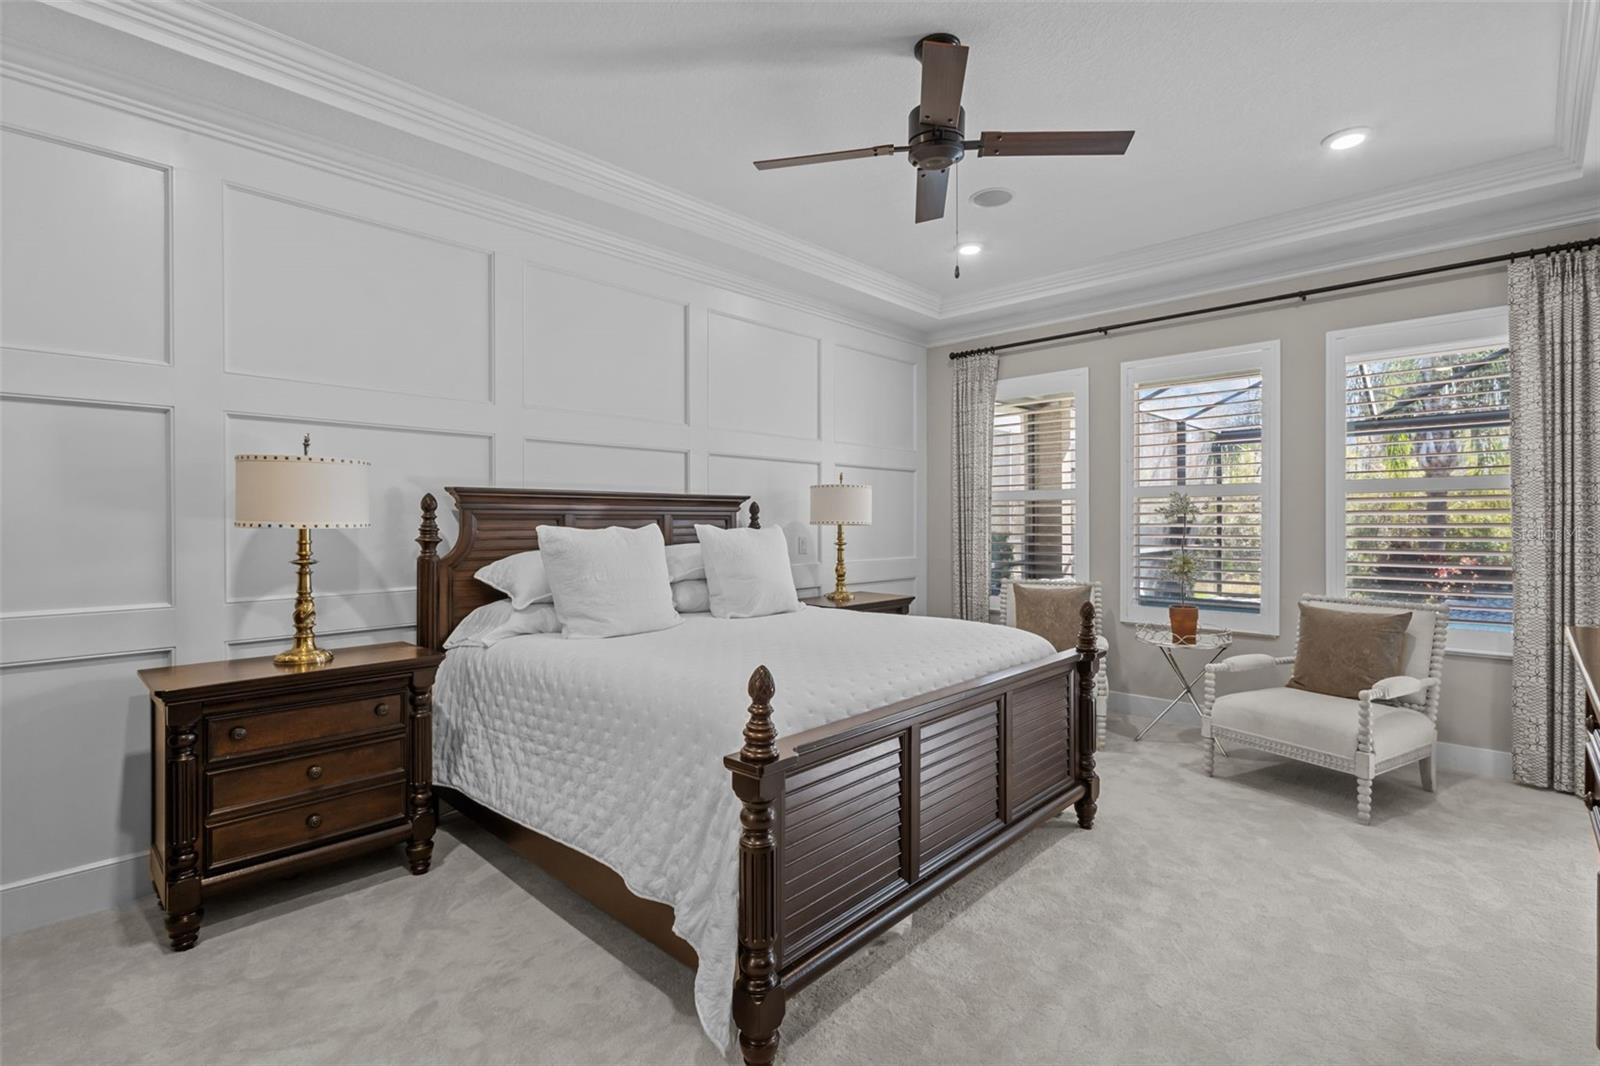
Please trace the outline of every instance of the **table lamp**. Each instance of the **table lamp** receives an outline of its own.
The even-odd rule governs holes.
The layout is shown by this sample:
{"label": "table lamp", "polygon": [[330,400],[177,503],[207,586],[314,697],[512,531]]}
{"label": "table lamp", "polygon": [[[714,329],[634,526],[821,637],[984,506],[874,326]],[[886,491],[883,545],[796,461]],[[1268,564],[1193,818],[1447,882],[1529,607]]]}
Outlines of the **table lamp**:
{"label": "table lamp", "polygon": [[293,612],[294,640],[292,648],[273,657],[276,665],[298,667],[323,665],[335,658],[332,652],[315,645],[315,612],[311,581],[311,529],[358,528],[370,526],[368,475],[371,464],[364,460],[309,456],[310,434],[305,435],[302,455],[243,454],[235,456],[235,527],[298,529],[298,550],[294,564],[298,571],[297,594]]}
{"label": "table lamp", "polygon": [[853,595],[846,589],[845,545],[844,526],[849,525],[862,526],[871,525],[872,490],[870,485],[844,484],[842,473],[837,484],[813,485],[810,490],[810,520],[813,525],[835,524],[837,528],[836,547],[835,590],[827,595],[827,599],[839,604],[851,602]]}

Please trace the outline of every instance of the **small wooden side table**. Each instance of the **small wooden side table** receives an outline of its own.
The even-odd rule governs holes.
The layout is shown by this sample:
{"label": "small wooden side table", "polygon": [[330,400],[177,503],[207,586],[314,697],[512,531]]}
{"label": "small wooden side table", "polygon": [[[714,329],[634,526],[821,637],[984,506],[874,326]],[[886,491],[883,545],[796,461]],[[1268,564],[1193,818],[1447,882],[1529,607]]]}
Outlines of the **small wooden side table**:
{"label": "small wooden side table", "polygon": [[191,949],[197,940],[205,900],[218,892],[403,842],[410,872],[422,875],[430,866],[437,807],[431,788],[431,686],[443,656],[409,644],[392,643],[339,650],[331,664],[309,668],[279,667],[268,657],[140,670],[151,697],[154,796],[150,872],[174,951]]}
{"label": "small wooden side table", "polygon": [[871,592],[855,592],[851,601],[844,603],[837,603],[822,596],[803,598],[801,602],[810,606],[876,613],[909,614],[911,604],[916,600],[914,596]]}

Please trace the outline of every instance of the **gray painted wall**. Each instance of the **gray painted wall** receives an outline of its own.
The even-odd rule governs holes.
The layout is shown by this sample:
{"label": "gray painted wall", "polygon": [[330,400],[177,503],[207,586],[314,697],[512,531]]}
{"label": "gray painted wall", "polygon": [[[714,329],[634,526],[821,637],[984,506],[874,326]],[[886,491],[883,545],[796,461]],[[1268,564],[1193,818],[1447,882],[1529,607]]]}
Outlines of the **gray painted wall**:
{"label": "gray painted wall", "polygon": [[[1395,287],[1357,291],[1304,304],[1288,304],[1001,356],[1002,378],[1080,367],[1089,367],[1088,435],[1092,455],[1089,532],[1094,578],[1103,581],[1109,622],[1104,629],[1111,644],[1109,678],[1113,692],[1170,698],[1175,682],[1156,651],[1135,641],[1131,627],[1118,621],[1122,585],[1118,574],[1120,493],[1120,364],[1125,361],[1278,339],[1282,358],[1282,433],[1280,634],[1277,638],[1239,637],[1234,652],[1293,653],[1297,597],[1324,590],[1325,499],[1324,495],[1325,337],[1329,331],[1500,305],[1507,299],[1503,267],[1444,276]],[[929,614],[951,613],[950,351],[1182,309],[1593,236],[1600,228],[1585,227],[1523,236],[1437,255],[1153,308],[981,338],[930,350],[927,376]],[[1447,658],[1440,727],[1443,742],[1502,751],[1511,749],[1509,661],[1452,654]]]}

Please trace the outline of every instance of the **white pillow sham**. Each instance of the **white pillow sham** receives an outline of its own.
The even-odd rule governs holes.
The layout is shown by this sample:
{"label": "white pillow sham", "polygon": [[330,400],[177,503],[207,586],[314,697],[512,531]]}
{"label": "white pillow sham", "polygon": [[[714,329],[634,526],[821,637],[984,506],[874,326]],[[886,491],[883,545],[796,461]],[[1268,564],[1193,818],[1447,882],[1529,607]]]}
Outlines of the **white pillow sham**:
{"label": "white pillow sham", "polygon": [[703,551],[712,615],[719,618],[749,618],[799,611],[802,607],[793,580],[786,537],[781,528],[753,529],[725,529],[709,525],[696,525],[696,531]]}
{"label": "white pillow sham", "polygon": [[610,527],[598,530],[540,525],[537,530],[555,607],[564,635],[570,638],[601,638],[662,630],[682,621],[673,606],[664,542],[659,526],[653,525],[636,528]]}
{"label": "white pillow sham", "polygon": [[698,543],[666,545],[665,550],[670,581],[674,584],[689,580],[704,580],[706,576],[702,550]]}
{"label": "white pillow sham", "polygon": [[553,602],[553,594],[541,552],[537,550],[518,553],[502,558],[479,569],[474,575],[477,579],[505,594],[514,608],[520,610],[533,604]]}
{"label": "white pillow sham", "polygon": [[561,632],[561,625],[552,604],[537,604],[517,611],[508,598],[487,604],[469,613],[454,629],[443,646],[447,650],[462,647],[489,647],[501,640],[518,635]]}
{"label": "white pillow sham", "polygon": [[707,613],[710,609],[710,598],[708,582],[703,579],[690,579],[676,582],[671,585],[674,608],[681,614],[688,613]]}

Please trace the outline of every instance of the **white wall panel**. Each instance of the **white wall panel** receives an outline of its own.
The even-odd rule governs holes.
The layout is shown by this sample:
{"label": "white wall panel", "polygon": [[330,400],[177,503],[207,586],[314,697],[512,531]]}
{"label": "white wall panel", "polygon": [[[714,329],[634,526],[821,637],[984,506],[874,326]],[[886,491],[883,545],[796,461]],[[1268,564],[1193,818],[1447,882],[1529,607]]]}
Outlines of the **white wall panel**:
{"label": "white wall panel", "polygon": [[553,489],[567,488],[630,491],[685,492],[687,485],[687,453],[680,451],[528,439],[524,443],[524,464],[523,483],[529,487]]}
{"label": "white wall panel", "polygon": [[172,511],[169,413],[164,409],[6,396],[0,399],[0,510],[5,514],[4,551],[0,556],[0,611],[6,614],[117,609],[172,601],[171,515]]}
{"label": "white wall panel", "polygon": [[0,343],[7,347],[163,363],[168,360],[168,172],[162,168],[106,153],[7,130],[0,133],[0,228],[4,234],[4,255],[0,257]]}
{"label": "white wall panel", "polygon": [[559,272],[528,267],[524,274],[524,403],[528,406],[597,413],[681,424],[686,421],[687,330],[685,305]]}
{"label": "white wall panel", "polygon": [[809,439],[819,437],[819,343],[818,339],[715,313],[708,319],[709,422],[712,427]]}
{"label": "white wall panel", "polygon": [[228,370],[292,380],[470,400],[491,398],[491,257],[481,250],[231,187],[224,198],[224,294]]}
{"label": "white wall panel", "polygon": [[840,345],[836,350],[834,398],[834,437],[841,442],[914,451],[916,445],[916,412],[920,398],[915,387],[917,367],[913,364]]}
{"label": "white wall panel", "polygon": [[[809,488],[819,480],[820,466],[816,463],[714,454],[708,457],[708,491],[712,493],[746,494],[760,504],[762,528],[783,528],[789,540],[791,558],[797,562],[814,562],[815,547],[809,525]],[[808,555],[802,558],[798,552],[799,537],[807,537]]]}
{"label": "white wall panel", "polygon": [[[223,514],[232,515],[233,454],[296,451],[303,432],[311,432],[314,454],[370,460],[371,528],[350,530],[318,530],[313,533],[314,552],[319,562],[313,578],[319,595],[414,587],[417,528],[420,496],[448,484],[492,484],[491,437],[479,434],[435,432],[400,428],[230,416],[227,427],[227,499]],[[294,571],[288,564],[294,553],[295,533],[285,529],[239,529],[226,522],[228,599],[241,600],[294,595]],[[455,517],[448,506],[440,507],[440,529],[448,541],[455,537]]]}
{"label": "white wall panel", "polygon": [[137,670],[169,665],[168,653],[158,652],[10,666],[0,669],[0,841],[0,882],[8,884],[148,848],[150,827],[150,722],[147,692],[136,676]]}
{"label": "white wall panel", "polygon": [[5,395],[0,396],[0,649],[0,927],[7,933],[138,898],[148,907],[148,711],[137,668],[276,653],[291,633],[293,531],[232,529],[232,455],[243,451],[294,452],[309,430],[313,453],[371,460],[372,527],[314,534],[319,637],[331,648],[414,637],[417,501],[434,492],[446,547],[457,537],[446,485],[513,484],[557,488],[741,493],[758,499],[766,526],[785,529],[802,594],[831,583],[831,548],[808,523],[808,487],[841,469],[874,481],[881,522],[850,537],[857,586],[922,589],[921,462],[921,346],[707,283],[698,268],[674,274],[657,248],[631,248],[624,237],[580,245],[434,188],[409,190],[400,174],[365,180],[256,139],[226,142],[160,114],[4,77],[4,122],[49,135],[3,134],[4,274],[0,303]]}
{"label": "white wall panel", "polygon": [[[873,490],[873,509],[871,526],[846,528],[847,556],[851,559],[875,559],[908,558],[916,555],[916,533],[919,522],[916,505],[915,472],[880,468],[843,466],[838,469],[847,483],[871,485]],[[834,527],[824,527],[823,533],[831,535]]]}

